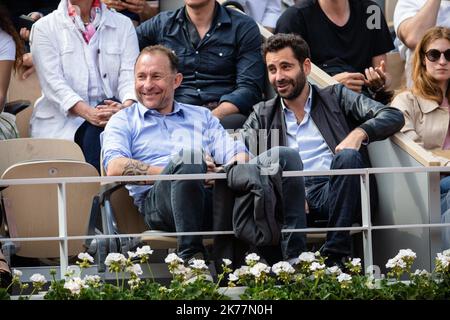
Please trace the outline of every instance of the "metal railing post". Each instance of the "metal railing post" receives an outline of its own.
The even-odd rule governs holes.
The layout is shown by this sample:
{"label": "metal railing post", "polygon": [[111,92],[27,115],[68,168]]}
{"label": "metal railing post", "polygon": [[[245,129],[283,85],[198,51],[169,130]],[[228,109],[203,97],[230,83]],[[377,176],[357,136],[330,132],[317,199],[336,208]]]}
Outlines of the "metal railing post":
{"label": "metal railing post", "polygon": [[363,247],[365,272],[368,273],[370,269],[373,265],[373,254],[372,239],[371,218],[370,195],[370,176],[368,170],[364,175],[360,175],[361,198],[362,220],[363,227],[368,228],[362,231],[363,237]]}
{"label": "metal railing post", "polygon": [[62,279],[66,272],[68,265],[68,255],[67,224],[66,188],[66,183],[57,183],[58,195],[58,223],[59,233],[60,241],[59,239],[60,255],[60,276]]}

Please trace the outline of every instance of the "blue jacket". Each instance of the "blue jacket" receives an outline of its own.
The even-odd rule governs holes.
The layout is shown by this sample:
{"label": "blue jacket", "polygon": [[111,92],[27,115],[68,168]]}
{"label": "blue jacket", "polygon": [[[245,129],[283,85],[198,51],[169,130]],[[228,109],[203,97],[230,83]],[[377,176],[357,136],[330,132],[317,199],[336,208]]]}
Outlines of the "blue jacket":
{"label": "blue jacket", "polygon": [[185,7],[172,11],[163,12],[140,25],[137,29],[139,44],[141,49],[150,45],[161,44],[173,50],[179,58],[179,70],[183,75],[184,79],[180,87],[176,90],[175,99],[183,103],[197,105],[204,105],[210,102],[230,102],[237,106],[242,114],[249,114],[254,104],[261,101],[264,82],[264,65],[261,52],[261,36],[257,24],[249,17],[232,9],[225,8],[217,3],[215,16],[210,29],[196,47],[191,43],[186,25]]}

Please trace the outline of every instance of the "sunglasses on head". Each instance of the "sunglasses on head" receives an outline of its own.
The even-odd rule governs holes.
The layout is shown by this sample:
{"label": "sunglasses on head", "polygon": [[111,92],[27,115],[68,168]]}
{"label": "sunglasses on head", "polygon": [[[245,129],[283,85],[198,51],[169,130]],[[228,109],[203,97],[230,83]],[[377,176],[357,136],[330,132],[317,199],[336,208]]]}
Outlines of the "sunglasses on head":
{"label": "sunglasses on head", "polygon": [[440,51],[436,49],[429,49],[425,54],[426,58],[431,62],[435,62],[439,60],[441,56],[442,53],[448,62],[450,62],[450,49],[448,49],[444,51]]}

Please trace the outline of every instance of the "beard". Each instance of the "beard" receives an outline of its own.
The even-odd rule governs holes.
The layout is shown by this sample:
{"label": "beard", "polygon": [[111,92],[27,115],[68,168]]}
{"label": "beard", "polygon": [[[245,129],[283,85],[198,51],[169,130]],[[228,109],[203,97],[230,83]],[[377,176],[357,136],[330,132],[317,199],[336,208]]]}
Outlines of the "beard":
{"label": "beard", "polygon": [[280,93],[275,86],[275,89],[282,99],[291,100],[296,98],[300,95],[304,88],[307,80],[302,67],[301,71],[295,79],[289,78],[278,82],[275,84],[282,85],[290,84],[292,85],[292,89],[284,93]]}

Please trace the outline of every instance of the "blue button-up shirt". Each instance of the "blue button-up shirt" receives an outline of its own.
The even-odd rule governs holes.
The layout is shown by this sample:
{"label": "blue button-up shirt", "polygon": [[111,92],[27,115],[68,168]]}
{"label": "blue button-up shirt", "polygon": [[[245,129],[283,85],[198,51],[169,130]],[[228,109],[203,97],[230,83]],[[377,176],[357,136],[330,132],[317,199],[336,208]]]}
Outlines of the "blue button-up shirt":
{"label": "blue button-up shirt", "polygon": [[161,44],[173,50],[179,58],[179,70],[183,75],[183,81],[180,87],[175,91],[175,99],[180,102],[195,105],[205,105],[211,102],[230,102],[237,106],[242,114],[249,114],[253,105],[262,99],[265,69],[261,53],[261,36],[257,24],[249,17],[231,9],[227,9],[217,4],[215,17],[210,29],[195,48],[189,36],[189,20],[185,15],[185,6],[175,11],[163,12],[140,25],[137,30],[140,48],[156,44]]}
{"label": "blue button-up shirt", "polygon": [[310,115],[311,109],[312,90],[310,86],[310,93],[304,108],[305,114],[302,122],[298,124],[295,114],[285,106],[283,99],[281,99],[282,106],[285,114],[286,127],[287,131],[287,143],[289,147],[298,151],[303,163],[304,171],[329,170],[330,168],[333,157],[333,153],[332,153]]}
{"label": "blue button-up shirt", "polygon": [[[149,109],[138,102],[120,111],[110,119],[101,136],[102,145],[103,165],[106,170],[110,160],[123,157],[138,160],[152,166],[165,167],[173,156],[177,154],[183,149],[201,150],[213,157],[216,164],[224,164],[230,161],[232,157],[241,152],[247,152],[245,146],[239,141],[234,141],[223,128],[220,124],[218,119],[214,117],[208,109],[201,107],[183,104],[175,102],[173,112],[164,115],[155,110]],[[127,185],[130,195],[134,197],[136,205],[140,208],[144,197],[152,185]]]}

